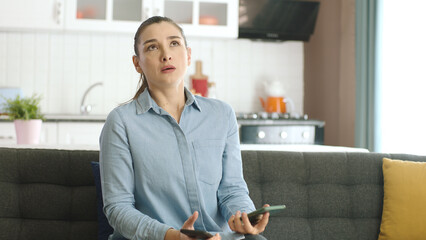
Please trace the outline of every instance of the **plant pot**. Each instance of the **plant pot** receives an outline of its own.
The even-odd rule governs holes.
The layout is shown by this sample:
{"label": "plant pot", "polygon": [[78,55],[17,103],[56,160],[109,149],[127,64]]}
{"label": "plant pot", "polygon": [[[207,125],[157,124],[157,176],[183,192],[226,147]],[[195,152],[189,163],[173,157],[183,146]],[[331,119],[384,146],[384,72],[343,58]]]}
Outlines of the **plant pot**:
{"label": "plant pot", "polygon": [[33,119],[29,120],[14,120],[15,129],[16,133],[17,140],[17,144],[38,144],[40,139],[41,128],[42,124],[42,120],[40,119]]}

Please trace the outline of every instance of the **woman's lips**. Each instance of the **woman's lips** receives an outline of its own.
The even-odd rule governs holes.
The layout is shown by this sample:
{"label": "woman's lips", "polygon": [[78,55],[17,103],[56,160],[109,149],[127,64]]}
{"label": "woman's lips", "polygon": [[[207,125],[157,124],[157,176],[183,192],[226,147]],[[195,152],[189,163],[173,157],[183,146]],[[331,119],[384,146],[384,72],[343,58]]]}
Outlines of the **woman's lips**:
{"label": "woman's lips", "polygon": [[169,65],[164,67],[161,69],[161,72],[165,73],[169,73],[174,71],[176,69],[173,65]]}

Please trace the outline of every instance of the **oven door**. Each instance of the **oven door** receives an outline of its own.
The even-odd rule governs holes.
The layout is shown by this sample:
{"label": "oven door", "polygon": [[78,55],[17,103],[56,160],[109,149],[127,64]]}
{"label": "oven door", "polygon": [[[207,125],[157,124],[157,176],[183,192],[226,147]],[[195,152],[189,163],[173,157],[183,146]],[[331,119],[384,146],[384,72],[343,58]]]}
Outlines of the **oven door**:
{"label": "oven door", "polygon": [[316,132],[317,128],[315,125],[240,125],[240,142],[243,144],[323,144],[323,140],[317,138],[321,136],[316,136]]}

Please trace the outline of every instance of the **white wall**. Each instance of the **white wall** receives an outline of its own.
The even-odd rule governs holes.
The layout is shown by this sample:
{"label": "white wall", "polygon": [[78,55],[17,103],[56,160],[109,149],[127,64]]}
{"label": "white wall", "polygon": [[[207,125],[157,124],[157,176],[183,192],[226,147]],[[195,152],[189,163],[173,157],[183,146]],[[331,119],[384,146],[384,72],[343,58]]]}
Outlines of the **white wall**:
{"label": "white wall", "polygon": [[[99,81],[103,82],[103,86],[94,88],[90,93],[86,102],[93,105],[92,114],[106,114],[117,105],[130,99],[135,93],[139,76],[134,70],[131,60],[133,53],[133,34],[72,33],[56,32],[52,33],[44,32],[0,32],[0,87],[22,87],[25,96],[35,93],[43,95],[42,108],[44,113],[78,114],[82,96],[87,88],[92,84]],[[209,81],[216,81],[218,98],[231,104],[236,112],[254,112],[261,111],[261,107],[258,97],[264,94],[261,82],[267,80],[279,80],[283,82],[287,96],[294,100],[296,112],[303,113],[303,42],[288,42],[278,43],[243,40],[205,39],[196,39],[188,38],[189,45],[192,49],[192,55],[193,63],[188,70],[186,81],[189,87],[189,76],[195,72],[195,60],[203,60],[203,73],[209,76]]]}

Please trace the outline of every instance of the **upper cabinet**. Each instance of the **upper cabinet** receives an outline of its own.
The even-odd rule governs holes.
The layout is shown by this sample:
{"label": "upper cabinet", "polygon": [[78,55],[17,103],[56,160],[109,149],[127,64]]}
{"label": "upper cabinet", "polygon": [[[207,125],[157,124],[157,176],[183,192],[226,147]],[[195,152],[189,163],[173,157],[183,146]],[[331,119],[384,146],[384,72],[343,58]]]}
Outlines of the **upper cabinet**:
{"label": "upper cabinet", "polygon": [[190,0],[192,1],[184,0],[164,0],[162,4],[164,15],[172,19],[182,26],[187,36],[216,37],[221,37],[238,38],[238,0]]}
{"label": "upper cabinet", "polygon": [[3,29],[15,30],[32,29],[52,30],[53,29],[63,29],[64,25],[64,0],[45,0],[41,1],[27,0],[0,0],[0,28]]}
{"label": "upper cabinet", "polygon": [[184,31],[187,36],[209,37],[223,37],[236,38],[238,34],[238,0],[77,0],[66,2],[65,29],[78,30],[103,31],[114,32],[123,32],[134,33],[142,21],[152,16],[158,15],[170,17],[183,27]]}
{"label": "upper cabinet", "polygon": [[66,2],[66,12],[65,25],[66,29],[73,30],[105,31],[110,32],[135,32],[142,20],[147,18],[148,16],[152,16],[153,10],[152,11],[154,1],[140,0],[72,0]]}
{"label": "upper cabinet", "polygon": [[215,37],[238,38],[238,0],[65,0],[45,0],[41,1],[29,0],[0,0],[0,29],[13,30],[69,30],[99,32],[117,32],[134,33],[142,21],[152,16],[160,15],[169,17],[182,26],[186,35],[196,37]]}

